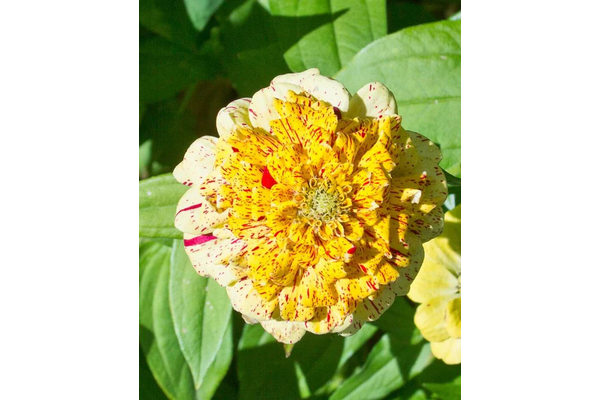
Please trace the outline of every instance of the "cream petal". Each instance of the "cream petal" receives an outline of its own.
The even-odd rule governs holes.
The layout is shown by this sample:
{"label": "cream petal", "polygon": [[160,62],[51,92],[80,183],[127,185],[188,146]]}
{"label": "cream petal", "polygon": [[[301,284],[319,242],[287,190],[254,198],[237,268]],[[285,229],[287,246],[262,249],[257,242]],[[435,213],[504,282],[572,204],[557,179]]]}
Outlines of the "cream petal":
{"label": "cream petal", "polygon": [[461,363],[461,339],[450,338],[446,340],[441,342],[435,342],[431,343],[431,349],[433,354],[436,358],[441,359],[447,364],[452,365]]}
{"label": "cream petal", "polygon": [[424,254],[422,250],[412,255],[410,264],[408,266],[399,269],[400,276],[393,282],[389,284],[390,289],[398,296],[403,296],[409,293],[410,288],[421,268],[423,260]]}
{"label": "cream petal", "polygon": [[247,128],[250,128],[251,123],[250,122],[248,110],[251,100],[250,98],[244,98],[233,101],[219,111],[216,121],[217,129],[220,136],[226,139],[235,132],[236,126]]}
{"label": "cream petal", "polygon": [[189,186],[198,185],[205,179],[208,174],[214,170],[214,165],[216,153],[216,148],[217,138],[208,136],[204,136],[193,142],[186,152],[183,161],[174,169],[174,178],[180,182]]}
{"label": "cream petal", "polygon": [[371,117],[375,118],[387,115],[393,115],[397,114],[397,105],[393,94],[389,91],[387,87],[378,82],[372,82],[362,87],[350,100],[347,116],[350,118],[358,117],[362,118]]}
{"label": "cream petal", "polygon": [[299,86],[304,90],[318,99],[323,100],[336,107],[344,113],[348,111],[350,100],[350,95],[346,88],[339,82],[331,78],[321,75],[317,68],[313,68],[299,73],[293,73],[281,75],[273,79],[272,83],[276,84],[281,82],[290,83]]}
{"label": "cream petal", "polygon": [[269,122],[272,120],[281,118],[279,114],[275,108],[274,103],[274,99],[286,100],[288,92],[290,90],[298,94],[302,92],[302,88],[296,85],[284,82],[280,82],[278,83],[273,83],[268,87],[260,90],[253,96],[248,110],[251,123],[254,128],[260,130],[264,133],[269,133],[271,129]]}
{"label": "cream petal", "polygon": [[246,272],[234,262],[238,258],[238,254],[246,248],[246,244],[241,240],[231,237],[224,239],[211,235],[205,235],[195,236],[186,234],[184,237],[184,246],[193,266],[198,273],[203,276],[209,276],[216,280],[221,286],[228,286],[247,276]]}
{"label": "cream petal", "polygon": [[247,317],[257,321],[265,321],[271,319],[272,314],[277,304],[277,297],[270,301],[267,301],[262,298],[254,288],[250,279],[242,279],[233,285],[225,287],[231,300],[232,306],[234,309]]}
{"label": "cream petal", "polygon": [[345,330],[340,333],[343,336],[349,336],[357,332],[366,322],[375,321],[394,303],[396,296],[392,290],[388,287],[384,286],[374,295],[370,296],[362,301],[357,307],[352,316],[352,321]]}
{"label": "cream petal", "polygon": [[200,235],[209,233],[226,222],[228,217],[228,211],[219,214],[208,201],[200,193],[199,188],[195,186],[191,188],[183,195],[178,204],[175,219],[175,227],[185,233],[195,235]]}
{"label": "cream petal", "polygon": [[286,344],[293,344],[299,341],[303,337],[306,332],[301,322],[297,322],[273,320],[269,320],[260,322],[265,331],[272,335],[278,342]]}

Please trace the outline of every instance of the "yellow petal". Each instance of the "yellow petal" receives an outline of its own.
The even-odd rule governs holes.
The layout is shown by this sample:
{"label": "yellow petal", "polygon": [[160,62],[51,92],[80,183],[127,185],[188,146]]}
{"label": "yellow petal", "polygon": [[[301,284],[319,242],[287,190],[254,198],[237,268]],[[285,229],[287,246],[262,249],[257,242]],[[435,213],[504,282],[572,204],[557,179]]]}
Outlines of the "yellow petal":
{"label": "yellow petal", "polygon": [[446,328],[446,315],[448,302],[452,300],[452,297],[437,297],[419,305],[415,314],[415,324],[420,330],[424,338],[432,342],[437,342],[445,340],[450,337],[450,336]]}
{"label": "yellow petal", "polygon": [[447,312],[446,327],[451,337],[456,338],[461,338],[461,299],[462,298],[458,297],[449,302],[447,308]]}
{"label": "yellow petal", "polygon": [[441,359],[447,364],[451,365],[460,364],[461,362],[461,339],[450,338],[446,340],[441,342],[431,342],[431,349],[433,354],[436,358]]}

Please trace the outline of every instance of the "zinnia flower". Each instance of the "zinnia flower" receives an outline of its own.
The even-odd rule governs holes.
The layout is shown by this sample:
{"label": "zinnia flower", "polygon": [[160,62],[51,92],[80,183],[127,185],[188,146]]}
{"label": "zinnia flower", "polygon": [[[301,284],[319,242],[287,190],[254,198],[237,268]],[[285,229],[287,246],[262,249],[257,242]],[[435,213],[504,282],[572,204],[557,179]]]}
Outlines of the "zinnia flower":
{"label": "zinnia flower", "polygon": [[312,70],[279,76],[252,97],[236,100],[220,111],[217,117],[219,139],[204,136],[192,144],[174,174],[177,180],[191,187],[178,204],[175,226],[184,232],[185,248],[197,273],[213,278],[226,289],[233,306],[248,323],[259,323],[281,343],[295,343],[308,331],[317,334],[333,332],[351,336],[367,321],[375,320],[392,304],[396,296],[405,295],[423,260],[423,243],[441,233],[443,224],[442,204],[447,194],[444,173],[438,166],[441,156],[439,149],[427,138],[402,128],[394,97],[385,86],[377,82],[366,85],[351,97],[343,85]]}
{"label": "zinnia flower", "polygon": [[425,338],[431,342],[431,348],[433,355],[448,364],[457,364],[461,362],[461,234],[460,226],[461,219],[460,205],[445,214],[445,226],[443,234],[425,245],[425,260],[419,274],[413,283],[408,296],[411,300],[421,303],[417,309],[415,316],[415,323]]}

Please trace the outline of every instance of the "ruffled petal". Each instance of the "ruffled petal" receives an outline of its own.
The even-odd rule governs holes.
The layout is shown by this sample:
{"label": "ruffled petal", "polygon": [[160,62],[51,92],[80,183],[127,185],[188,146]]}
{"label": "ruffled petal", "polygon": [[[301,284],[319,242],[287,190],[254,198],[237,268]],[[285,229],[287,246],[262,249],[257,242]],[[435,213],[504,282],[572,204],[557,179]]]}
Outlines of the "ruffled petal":
{"label": "ruffled petal", "polygon": [[251,99],[249,98],[243,98],[233,101],[219,111],[216,121],[217,129],[220,136],[226,139],[235,133],[238,128],[250,128],[251,126],[248,109]]}
{"label": "ruffled petal", "polygon": [[435,342],[431,343],[431,349],[433,354],[436,358],[441,359],[447,364],[451,365],[460,364],[461,362],[461,339],[450,338],[441,342]]}
{"label": "ruffled petal", "polygon": [[250,105],[248,109],[249,113],[249,118],[253,127],[264,133],[269,133],[271,129],[270,125],[270,121],[281,118],[275,107],[275,99],[286,100],[289,90],[299,95],[302,91],[302,87],[293,84],[282,82],[277,83],[272,83],[269,87],[259,90],[252,98]]}
{"label": "ruffled petal", "polygon": [[195,185],[199,185],[214,169],[216,150],[217,138],[205,136],[192,143],[186,152],[183,160],[175,169],[173,174],[176,180],[183,184],[190,186]]}
{"label": "ruffled petal", "polygon": [[448,303],[447,308],[447,312],[446,327],[451,337],[456,338],[461,338],[461,297],[455,299]]}
{"label": "ruffled petal", "polygon": [[246,244],[242,241],[230,235],[226,238],[219,237],[211,235],[201,235],[197,236],[185,234],[184,241],[185,250],[195,270],[202,276],[209,276],[216,280],[221,286],[227,286],[247,276],[245,270],[237,265],[239,254],[245,250]]}
{"label": "ruffled petal", "polygon": [[226,287],[227,293],[230,298],[233,308],[242,314],[257,321],[265,321],[270,319],[277,305],[277,297],[269,301],[262,298],[254,288],[250,279],[243,279],[230,286]]}
{"label": "ruffled petal", "polygon": [[263,328],[275,338],[278,342],[286,344],[292,344],[298,342],[303,337],[306,332],[302,323],[296,322],[273,320],[260,322]]}
{"label": "ruffled petal", "polygon": [[393,94],[382,84],[378,82],[372,82],[362,87],[350,100],[347,116],[351,118],[357,117],[362,118],[371,117],[375,118],[387,115],[392,115],[397,114],[397,105]]}
{"label": "ruffled petal", "polygon": [[419,305],[415,314],[415,324],[419,329],[424,337],[429,341],[434,342],[442,341],[448,339],[450,336],[446,328],[446,311],[448,302],[453,299],[450,297],[437,297]]}
{"label": "ruffled petal", "polygon": [[342,84],[331,78],[321,75],[317,68],[313,68],[299,73],[292,73],[279,76],[273,79],[272,84],[283,83],[288,83],[296,85],[302,88],[306,92],[320,100],[324,100],[344,113],[348,111],[350,100],[350,94]]}
{"label": "ruffled petal", "polygon": [[419,274],[411,286],[408,296],[411,300],[419,303],[423,303],[433,297],[446,297],[455,295],[457,292],[458,281],[456,276],[451,273],[447,268],[442,265],[438,264],[426,259],[422,266]]}
{"label": "ruffled petal", "polygon": [[183,195],[178,204],[175,219],[175,227],[186,234],[199,235],[212,232],[216,228],[222,226],[227,220],[229,212],[227,211],[221,213],[217,212],[207,199],[201,195],[198,187],[192,187]]}

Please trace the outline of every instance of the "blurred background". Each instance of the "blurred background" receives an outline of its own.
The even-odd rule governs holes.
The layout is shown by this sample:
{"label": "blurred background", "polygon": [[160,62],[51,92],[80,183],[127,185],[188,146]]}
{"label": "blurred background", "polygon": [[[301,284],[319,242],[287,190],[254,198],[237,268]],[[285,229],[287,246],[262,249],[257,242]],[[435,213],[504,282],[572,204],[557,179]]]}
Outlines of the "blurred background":
{"label": "blurred background", "polygon": [[[358,0],[271,1],[265,0],[140,0],[139,51],[139,167],[140,193],[159,193],[168,178],[155,176],[171,173],[195,138],[206,135],[216,136],[215,119],[219,110],[234,99],[251,96],[278,75],[318,66],[323,75],[336,76],[354,93],[363,79],[381,81],[390,87],[398,99],[404,95],[394,87],[394,77],[379,69],[380,77],[372,77],[361,58],[370,44],[406,28],[447,20],[460,20],[460,2],[449,0],[408,1]],[[277,343],[257,325],[249,326],[227,305],[218,315],[211,305],[219,300],[219,286],[195,275],[186,257],[181,257],[177,231],[140,230],[140,399],[411,399],[460,399],[460,365],[448,365],[432,356],[430,346],[413,323],[416,305],[407,298],[399,298],[380,319],[363,327],[358,334],[345,339],[336,335],[319,336],[308,334],[295,346],[291,357],[286,360],[281,343]],[[449,98],[447,108],[412,108],[411,98],[404,99],[408,129],[416,130],[438,143],[444,153],[443,166],[454,183],[444,209],[450,210],[460,203],[460,41],[457,61],[447,60],[444,51],[438,58],[449,68],[441,69],[431,63],[410,65],[412,76],[429,76],[424,90],[436,96],[431,105]],[[200,315],[187,311],[188,318],[200,317],[197,342],[182,340],[174,296],[173,266],[179,262],[189,274],[184,279],[194,279],[192,286],[202,289]],[[160,199],[161,204],[140,201],[140,220],[163,213],[168,226],[177,200],[186,188],[174,187]],[[405,82],[409,95],[417,93]],[[214,327],[221,323],[222,331],[216,333]],[[433,38],[429,48],[438,46]]]}

